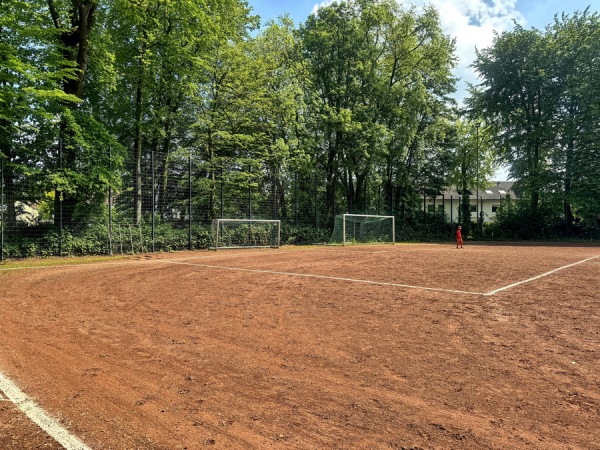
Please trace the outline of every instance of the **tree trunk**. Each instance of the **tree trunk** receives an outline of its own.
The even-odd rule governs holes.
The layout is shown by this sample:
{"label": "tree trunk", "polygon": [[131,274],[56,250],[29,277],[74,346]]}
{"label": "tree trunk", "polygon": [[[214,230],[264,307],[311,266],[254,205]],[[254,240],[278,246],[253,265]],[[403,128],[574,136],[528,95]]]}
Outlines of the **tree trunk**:
{"label": "tree trunk", "polygon": [[327,226],[332,226],[337,212],[335,206],[336,189],[335,188],[337,181],[337,172],[336,168],[337,164],[336,157],[337,159],[337,140],[333,142],[330,139],[329,149],[327,157],[326,170],[326,203],[325,207],[327,212],[326,222]]}
{"label": "tree trunk", "polygon": [[571,234],[573,221],[574,219],[570,203],[571,199],[572,183],[572,179],[574,167],[574,144],[573,139],[570,139],[567,146],[566,153],[567,151],[566,157],[565,178],[564,182],[565,190],[564,194],[565,198],[565,223],[567,236]]}
{"label": "tree trunk", "polygon": [[[63,46],[65,59],[75,63],[77,68],[77,76],[73,78],[65,78],[63,82],[63,92],[83,99],[84,82],[88,66],[89,36],[95,21],[95,14],[97,6],[97,0],[71,0],[69,24],[62,24],[55,0],[47,0],[49,11],[54,25],[59,32],[59,38]],[[61,137],[64,143],[62,155],[61,169],[67,169],[76,170],[77,152],[71,141],[67,123],[63,120],[61,124]],[[77,197],[73,194],[62,193],[62,224],[69,227],[73,222],[73,216],[77,202]],[[55,206],[59,205],[61,192],[56,191]],[[59,224],[60,218],[59,214],[55,214],[55,225]]]}

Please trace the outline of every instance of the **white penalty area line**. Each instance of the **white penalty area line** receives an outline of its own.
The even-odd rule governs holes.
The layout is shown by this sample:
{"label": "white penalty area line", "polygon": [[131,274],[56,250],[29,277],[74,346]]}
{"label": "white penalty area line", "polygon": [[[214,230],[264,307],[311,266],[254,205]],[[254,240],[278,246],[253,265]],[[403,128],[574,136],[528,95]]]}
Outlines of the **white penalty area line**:
{"label": "white penalty area line", "polygon": [[67,450],[92,450],[76,437],[71,434],[63,427],[59,424],[57,420],[49,416],[34,400],[30,398],[24,393],[9,379],[0,372],[0,389],[9,400],[22,412],[31,420],[41,428]]}
{"label": "white penalty area line", "polygon": [[587,258],[583,260],[557,268],[531,278],[514,283],[486,293],[483,295],[491,296],[503,291],[513,288],[517,286],[531,282],[550,275],[557,272],[574,266],[579,265],[600,257],[599,255],[593,257]]}
{"label": "white penalty area line", "polygon": [[416,289],[421,290],[463,294],[474,295],[485,295],[485,293],[477,292],[428,287],[376,281],[320,275],[289,272],[276,271],[257,269],[250,269],[244,268],[202,264],[170,260],[154,260],[157,262],[182,265],[187,265],[212,269],[216,269],[247,272],[289,276],[322,279],[374,285],[398,287],[410,289]]}

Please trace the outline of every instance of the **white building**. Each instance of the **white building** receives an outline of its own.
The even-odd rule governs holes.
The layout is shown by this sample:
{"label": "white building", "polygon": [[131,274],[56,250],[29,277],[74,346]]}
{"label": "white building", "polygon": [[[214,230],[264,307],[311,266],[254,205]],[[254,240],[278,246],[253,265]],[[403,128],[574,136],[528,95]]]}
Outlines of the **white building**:
{"label": "white building", "polygon": [[[483,211],[484,222],[488,222],[492,220],[502,200],[509,196],[511,200],[520,200],[520,197],[512,190],[513,182],[505,181],[495,181],[491,187],[487,187],[479,190],[479,197],[477,202],[476,198],[477,191],[469,192],[470,199],[471,221],[476,221],[478,211]],[[458,222],[460,204],[462,199],[462,194],[454,187],[447,189],[439,195],[433,196],[425,196],[423,200],[424,209],[429,213],[435,212],[441,216],[444,214],[448,221],[454,223]]]}

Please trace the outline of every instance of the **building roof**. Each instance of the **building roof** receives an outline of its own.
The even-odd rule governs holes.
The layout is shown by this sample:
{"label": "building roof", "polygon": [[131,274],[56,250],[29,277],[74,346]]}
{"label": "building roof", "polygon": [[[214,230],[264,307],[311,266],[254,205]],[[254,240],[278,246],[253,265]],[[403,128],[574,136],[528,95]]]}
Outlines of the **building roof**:
{"label": "building roof", "polygon": [[[511,199],[519,199],[521,195],[517,195],[512,189],[514,182],[510,181],[493,181],[491,186],[479,189],[479,197],[483,200],[504,199],[508,194]],[[457,198],[463,194],[460,192],[454,186],[444,190],[440,197],[442,196],[446,198],[452,197]],[[473,197],[476,195],[476,191],[469,191],[469,195]]]}

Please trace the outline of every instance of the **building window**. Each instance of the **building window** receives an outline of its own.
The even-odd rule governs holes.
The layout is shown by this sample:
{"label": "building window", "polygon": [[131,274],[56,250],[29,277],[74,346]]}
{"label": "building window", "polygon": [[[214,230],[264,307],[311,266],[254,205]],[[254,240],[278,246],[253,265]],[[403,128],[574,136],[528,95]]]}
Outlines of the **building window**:
{"label": "building window", "polygon": [[499,207],[500,206],[494,205],[492,207],[492,213],[496,213]]}
{"label": "building window", "polygon": [[477,212],[477,207],[475,205],[471,205],[470,208],[470,212],[473,213],[473,212]]}
{"label": "building window", "polygon": [[428,213],[434,213],[435,211],[434,206],[433,204],[429,204],[428,206],[427,204],[427,209]]}

